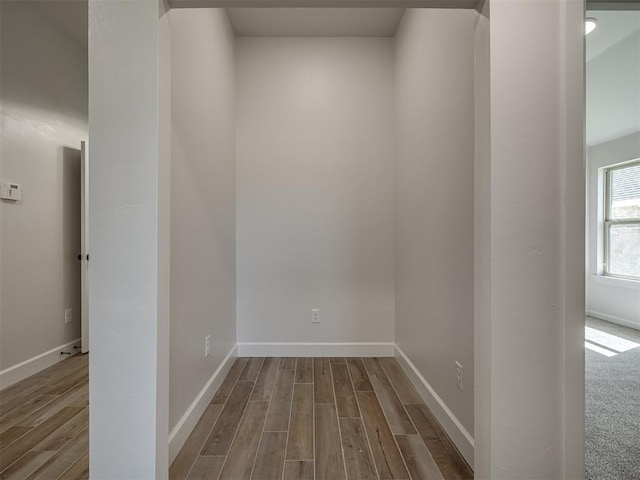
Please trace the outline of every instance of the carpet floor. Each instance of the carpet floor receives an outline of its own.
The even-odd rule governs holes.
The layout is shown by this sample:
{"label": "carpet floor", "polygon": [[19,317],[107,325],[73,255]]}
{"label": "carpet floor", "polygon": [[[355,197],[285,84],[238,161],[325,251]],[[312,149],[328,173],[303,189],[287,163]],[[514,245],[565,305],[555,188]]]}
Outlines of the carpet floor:
{"label": "carpet floor", "polygon": [[600,320],[588,317],[586,323],[586,414],[585,463],[587,480],[640,480],[640,331],[620,326]]}

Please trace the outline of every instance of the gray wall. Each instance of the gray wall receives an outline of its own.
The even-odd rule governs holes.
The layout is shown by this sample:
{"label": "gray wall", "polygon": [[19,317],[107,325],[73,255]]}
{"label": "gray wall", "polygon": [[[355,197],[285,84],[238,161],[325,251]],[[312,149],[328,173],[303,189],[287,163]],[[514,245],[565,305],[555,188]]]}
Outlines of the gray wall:
{"label": "gray wall", "polygon": [[[235,89],[234,38],[224,9],[178,9],[170,12],[172,36],[172,131],[171,210],[171,313],[170,336],[170,430],[175,426],[236,342],[235,293]],[[211,355],[205,358],[205,338],[211,335]]]}
{"label": "gray wall", "polygon": [[[396,310],[395,337],[397,343],[469,433],[473,436],[474,346],[474,283],[474,34],[475,13],[471,11],[408,9],[405,14],[396,37],[396,78],[397,120],[395,269],[396,275]],[[456,389],[455,360],[464,366],[464,392]]]}
{"label": "gray wall", "polygon": [[[393,40],[389,38],[249,37],[237,39],[238,106],[237,111],[237,174],[238,342],[392,342],[394,317],[393,218]],[[311,325],[311,308],[321,309],[321,324]]]}
{"label": "gray wall", "polygon": [[[67,31],[42,6],[48,2],[20,2],[3,0],[0,4],[1,13],[0,64],[0,98],[2,113],[0,179],[21,184],[23,188],[23,200],[17,203],[0,201],[0,264],[0,371],[78,338],[80,334],[80,267],[76,257],[80,250],[80,143],[88,137],[87,89],[87,5],[83,2],[58,2],[57,9],[70,18],[84,19],[75,33],[85,37],[83,42]],[[73,308],[73,323],[64,325],[64,311]]]}

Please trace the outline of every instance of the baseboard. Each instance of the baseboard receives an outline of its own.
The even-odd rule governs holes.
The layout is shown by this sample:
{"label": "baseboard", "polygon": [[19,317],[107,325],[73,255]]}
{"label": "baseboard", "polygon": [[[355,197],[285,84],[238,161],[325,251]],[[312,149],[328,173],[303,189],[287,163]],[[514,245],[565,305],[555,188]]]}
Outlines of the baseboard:
{"label": "baseboard", "polygon": [[603,320],[623,326],[635,329],[636,330],[640,330],[640,324],[635,322],[618,317],[595,311],[587,310],[586,312],[586,316],[593,317],[598,319]]}
{"label": "baseboard", "polygon": [[61,361],[69,357],[69,355],[61,355],[60,352],[63,351],[70,352],[72,357],[81,351],[72,347],[80,345],[81,339],[79,338],[68,343],[61,345],[41,354],[6,369],[0,372],[0,390],[4,389]]}
{"label": "baseboard", "polygon": [[238,356],[245,357],[346,357],[351,356],[394,357],[394,343],[238,343]]}
{"label": "baseboard", "polygon": [[234,346],[227,355],[202,389],[185,413],[172,430],[169,435],[169,463],[171,464],[194,429],[197,423],[203,414],[207,406],[222,383],[234,362],[236,355],[237,348],[234,344]]}
{"label": "baseboard", "polygon": [[443,428],[467,462],[473,468],[474,463],[474,439],[455,416],[410,360],[399,347],[395,344],[395,357],[423,399]]}

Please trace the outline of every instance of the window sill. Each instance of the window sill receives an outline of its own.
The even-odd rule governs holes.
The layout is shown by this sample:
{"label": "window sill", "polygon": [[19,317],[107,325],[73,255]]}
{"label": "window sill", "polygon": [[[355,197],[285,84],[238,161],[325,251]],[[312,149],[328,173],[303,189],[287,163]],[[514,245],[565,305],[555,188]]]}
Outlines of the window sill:
{"label": "window sill", "polygon": [[620,287],[640,291],[640,280],[628,279],[602,275],[592,275],[593,279],[597,283],[608,285],[614,287]]}

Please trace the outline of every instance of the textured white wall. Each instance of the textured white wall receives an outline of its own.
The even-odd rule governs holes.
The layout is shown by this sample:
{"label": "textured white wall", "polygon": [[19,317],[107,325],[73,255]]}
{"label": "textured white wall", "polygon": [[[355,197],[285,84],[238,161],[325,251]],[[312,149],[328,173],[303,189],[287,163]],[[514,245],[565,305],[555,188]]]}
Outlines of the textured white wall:
{"label": "textured white wall", "polygon": [[588,148],[588,263],[586,283],[587,287],[587,299],[586,308],[588,314],[607,320],[640,329],[640,284],[636,281],[612,278],[602,276],[598,264],[602,262],[603,224],[597,220],[602,216],[603,203],[602,199],[603,179],[599,169],[613,164],[640,158],[640,133],[636,133],[615,140]]}
{"label": "textured white wall", "polygon": [[518,1],[490,0],[490,30],[480,23],[478,61],[487,62],[490,84],[487,90],[487,63],[477,69],[482,82],[477,91],[478,120],[488,125],[477,129],[477,166],[482,169],[476,177],[476,265],[480,270],[475,277],[485,283],[476,289],[476,348],[475,381],[479,399],[475,409],[476,425],[475,476],[481,479],[583,478],[584,474],[584,185],[584,3],[580,0]]}
{"label": "textured white wall", "polygon": [[[473,436],[474,335],[473,304],[474,298],[473,267],[474,157],[474,25],[476,17],[473,11],[407,9],[396,36],[397,155],[396,160],[396,235],[395,239],[396,281],[396,342],[469,433]],[[464,392],[456,388],[455,361],[464,366]]]}
{"label": "textured white wall", "polygon": [[[0,179],[23,185],[23,199],[17,203],[0,201],[0,262],[2,266],[0,275],[0,371],[80,337],[80,264],[76,258],[80,248],[80,143],[88,137],[87,58],[86,44],[79,43],[62,29],[40,8],[41,2],[1,1],[0,93],[1,113]],[[58,7],[72,16],[87,16],[87,6],[81,2],[60,2]],[[64,325],[64,311],[73,308],[74,322]]]}
{"label": "textured white wall", "polygon": [[161,18],[164,6],[157,0],[142,0],[134,2],[115,2],[108,0],[89,0],[89,80],[90,154],[91,158],[90,201],[91,272],[90,293],[90,379],[90,476],[95,479],[166,478],[168,469],[168,318],[168,220],[169,163],[167,132],[169,110],[167,69],[169,44],[166,18]]}
{"label": "textured white wall", "polygon": [[[237,202],[238,342],[392,342],[394,333],[393,168],[394,125],[393,116],[393,39],[375,38],[275,38],[237,38]],[[321,324],[311,325],[311,308],[321,309]]]}
{"label": "textured white wall", "polygon": [[[170,428],[174,427],[236,342],[235,300],[235,92],[234,37],[224,9],[177,9],[170,12],[172,35],[172,105],[171,304]],[[205,338],[211,334],[211,352],[209,358],[204,356]]]}

